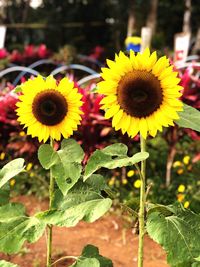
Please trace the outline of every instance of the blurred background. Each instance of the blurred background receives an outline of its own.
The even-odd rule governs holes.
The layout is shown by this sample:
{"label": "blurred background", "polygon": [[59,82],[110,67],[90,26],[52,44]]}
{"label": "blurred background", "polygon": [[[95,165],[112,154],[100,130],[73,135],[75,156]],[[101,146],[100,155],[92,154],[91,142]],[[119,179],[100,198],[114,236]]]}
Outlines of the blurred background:
{"label": "blurred background", "polygon": [[[200,110],[200,64],[199,60],[200,52],[200,6],[198,0],[108,0],[104,1],[84,0],[0,0],[0,126],[0,165],[2,166],[11,159],[17,157],[25,157],[27,165],[27,171],[11,181],[11,194],[35,194],[42,198],[48,195],[48,175],[40,168],[37,159],[38,140],[30,138],[16,120],[15,107],[18,95],[13,93],[12,89],[29,78],[40,73],[45,76],[52,74],[59,80],[66,75],[73,79],[83,96],[84,103],[82,125],[74,136],[84,148],[86,153],[84,164],[94,150],[116,142],[122,142],[128,145],[130,154],[137,152],[139,148],[138,136],[132,140],[119,132],[114,132],[109,121],[104,119],[103,114],[98,107],[101,97],[95,93],[101,67],[105,65],[106,58],[114,59],[114,54],[122,50],[128,54],[131,48],[136,52],[143,51],[146,46],[150,46],[152,51],[157,50],[158,55],[166,54],[174,65],[179,74],[183,88],[182,101]],[[155,138],[148,140],[149,151],[151,155],[148,165],[149,200],[165,204],[177,201],[196,211],[200,211],[200,134],[188,129],[182,129],[177,127],[167,128]],[[136,171],[132,168],[124,168],[105,173],[105,177],[114,193],[116,207],[122,202],[137,210],[140,182]]]}
{"label": "blurred background", "polygon": [[[200,7],[199,0],[86,0],[0,0],[0,168],[13,159],[19,157],[25,158],[27,170],[10,181],[9,185],[0,189],[0,205],[4,204],[10,198],[25,203],[29,213],[47,206],[49,174],[41,168],[37,158],[37,150],[40,144],[36,138],[32,139],[18,122],[15,111],[18,94],[12,90],[30,78],[40,74],[45,77],[51,74],[59,81],[62,77],[67,76],[72,80],[83,95],[83,110],[82,123],[77,131],[73,136],[82,146],[85,152],[84,165],[95,150],[117,142],[122,142],[128,146],[130,156],[139,151],[139,136],[131,139],[127,136],[113,130],[110,121],[105,119],[99,105],[103,96],[96,94],[96,86],[100,79],[101,67],[106,66],[106,58],[114,59],[115,54],[121,50],[128,54],[131,49],[136,52],[143,51],[148,45],[153,53],[155,49],[159,56],[166,54],[181,78],[180,83],[183,87],[182,101],[200,110]],[[175,127],[166,128],[154,138],[149,137],[147,143],[150,156],[147,162],[147,168],[148,202],[164,204],[181,203],[184,207],[200,213],[200,134],[192,130]],[[137,220],[127,207],[138,211],[140,183],[137,171],[133,166],[109,171],[101,170],[110,189],[114,204],[109,215],[90,227],[82,224],[77,230],[81,238],[74,240],[74,231],[68,230],[66,239],[56,231],[55,238],[56,242],[55,258],[68,254],[79,255],[81,249],[84,242],[97,242],[101,248],[105,250],[106,255],[114,260],[115,266],[130,266],[137,261],[137,243],[133,232],[137,234]],[[21,266],[42,266],[45,252],[44,240],[34,247],[34,253],[30,255],[29,246],[25,247],[21,254],[13,258]],[[146,266],[151,267],[166,267],[165,254],[148,238],[148,252],[145,256]],[[74,241],[75,248],[72,252],[68,249]],[[66,246],[66,241],[71,242],[70,246]],[[58,141],[56,148],[60,145]]]}
{"label": "blurred background", "polygon": [[192,36],[190,44],[190,53],[194,46],[199,27],[199,16],[200,8],[198,0],[123,0],[125,1],[115,0],[100,1],[92,0],[0,0],[0,23],[7,27],[5,45],[8,50],[16,49],[17,48],[22,49],[24,45],[31,44],[38,45],[44,42],[48,48],[55,51],[67,44],[74,46],[78,49],[79,53],[90,53],[95,46],[102,46],[108,52],[112,53],[124,48],[124,41],[127,36],[134,35],[140,36],[142,27],[146,26],[151,28],[153,34],[152,43],[152,47],[156,49],[167,49],[172,50],[174,46],[174,33],[191,31]]}

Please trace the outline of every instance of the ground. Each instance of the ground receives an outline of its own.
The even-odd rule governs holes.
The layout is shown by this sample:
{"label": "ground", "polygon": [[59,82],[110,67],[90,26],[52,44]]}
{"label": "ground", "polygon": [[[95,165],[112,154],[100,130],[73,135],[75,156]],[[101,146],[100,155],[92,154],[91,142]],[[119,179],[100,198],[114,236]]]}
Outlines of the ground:
{"label": "ground", "polygon": [[[107,214],[102,218],[91,224],[81,222],[76,227],[70,228],[63,228],[55,227],[53,231],[53,261],[54,261],[61,257],[71,255],[75,256],[80,255],[83,247],[88,244],[92,244],[98,247],[102,255],[112,259],[114,267],[137,267],[137,254],[138,236],[134,234],[131,229],[124,228],[124,224],[120,216]],[[36,244],[27,244],[20,254],[21,255],[7,256],[2,256],[0,257],[18,264],[21,267],[45,267],[46,241],[46,236],[44,235]],[[154,242],[147,236],[145,236],[145,248],[144,267],[167,267],[165,251],[163,251],[161,247]],[[39,201],[33,197],[20,197],[20,202],[23,202],[27,206],[28,213],[33,214],[37,211],[46,208],[47,202],[43,201]],[[73,263],[74,261],[64,260],[53,266],[56,267],[66,267]]]}

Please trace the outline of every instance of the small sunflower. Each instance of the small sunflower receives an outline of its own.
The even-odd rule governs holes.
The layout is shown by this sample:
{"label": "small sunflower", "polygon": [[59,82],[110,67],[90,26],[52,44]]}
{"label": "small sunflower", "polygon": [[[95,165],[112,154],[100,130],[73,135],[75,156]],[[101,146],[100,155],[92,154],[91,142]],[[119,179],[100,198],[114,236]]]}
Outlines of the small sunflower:
{"label": "small sunflower", "polygon": [[112,126],[117,130],[121,129],[123,134],[127,132],[128,136],[135,137],[139,131],[144,139],[149,134],[154,137],[159,129],[161,132],[164,125],[166,127],[174,125],[173,121],[179,119],[177,112],[183,110],[183,103],[178,99],[181,95],[180,91],[182,87],[178,85],[180,80],[177,76],[178,73],[173,71],[173,66],[170,66],[168,59],[164,56],[157,60],[156,52],[150,53],[148,48],[143,52],[145,53],[135,55],[131,49],[130,53],[130,57],[128,57],[122,52],[115,56],[115,61],[107,60],[108,68],[102,68],[102,72],[101,75],[104,80],[98,84],[98,92],[106,96],[101,101],[102,107],[105,111],[105,118],[112,118]]}
{"label": "small sunflower", "polygon": [[18,107],[16,110],[18,117],[18,121],[26,126],[23,126],[28,128],[27,133],[33,137],[38,137],[39,141],[43,141],[46,142],[49,137],[56,140],[61,140],[61,133],[66,139],[70,136],[80,123],[82,111],[80,109],[82,103],[81,99],[82,95],[78,93],[78,89],[74,87],[74,83],[67,78],[63,78],[58,85],[55,79],[51,75],[44,80],[41,75],[37,77],[29,80],[21,85],[22,91],[22,95],[18,96],[20,101],[15,105]]}

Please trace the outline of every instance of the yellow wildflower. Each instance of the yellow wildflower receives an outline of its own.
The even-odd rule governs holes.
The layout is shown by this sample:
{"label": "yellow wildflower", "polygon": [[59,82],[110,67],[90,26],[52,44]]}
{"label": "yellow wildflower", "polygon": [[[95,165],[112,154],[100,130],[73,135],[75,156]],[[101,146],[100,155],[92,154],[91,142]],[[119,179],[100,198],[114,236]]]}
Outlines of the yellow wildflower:
{"label": "yellow wildflower", "polygon": [[4,160],[5,158],[5,153],[3,151],[0,155],[0,160]]}
{"label": "yellow wildflower", "polygon": [[188,209],[187,208],[189,207],[190,203],[191,202],[187,201],[184,203],[184,208]]}
{"label": "yellow wildflower", "polygon": [[30,177],[34,177],[35,175],[32,171],[30,174]]}
{"label": "yellow wildflower", "polygon": [[127,177],[132,177],[135,173],[135,171],[133,170],[129,170],[127,173]]}
{"label": "yellow wildflower", "polygon": [[142,180],[138,179],[134,182],[134,187],[138,189],[141,187],[141,181]]}
{"label": "yellow wildflower", "polygon": [[125,178],[122,179],[122,184],[125,185],[128,183],[128,180]]}
{"label": "yellow wildflower", "polygon": [[178,194],[177,197],[178,202],[182,202],[184,200],[185,196],[184,194]]}
{"label": "yellow wildflower", "polygon": [[113,186],[115,183],[115,178],[113,176],[109,181],[109,183],[108,181],[109,186]]}
{"label": "yellow wildflower", "polygon": [[182,162],[180,161],[175,161],[173,164],[173,166],[174,168],[182,166]]}
{"label": "yellow wildflower", "polygon": [[32,168],[33,164],[32,163],[28,163],[27,167],[26,168],[27,171],[30,171]]}
{"label": "yellow wildflower", "polygon": [[11,179],[10,182],[10,186],[13,187],[15,185],[16,181],[15,179]]}
{"label": "yellow wildflower", "polygon": [[18,134],[22,137],[26,135],[24,131],[22,131]]}
{"label": "yellow wildflower", "polygon": [[186,155],[188,156],[184,156],[183,161],[184,164],[187,165],[188,165],[190,160],[190,156]]}
{"label": "yellow wildflower", "polygon": [[178,191],[180,193],[186,192],[185,191],[185,185],[181,184],[180,186],[179,184]]}
{"label": "yellow wildflower", "polygon": [[181,174],[185,171],[181,168],[177,170],[177,174],[181,175]]}

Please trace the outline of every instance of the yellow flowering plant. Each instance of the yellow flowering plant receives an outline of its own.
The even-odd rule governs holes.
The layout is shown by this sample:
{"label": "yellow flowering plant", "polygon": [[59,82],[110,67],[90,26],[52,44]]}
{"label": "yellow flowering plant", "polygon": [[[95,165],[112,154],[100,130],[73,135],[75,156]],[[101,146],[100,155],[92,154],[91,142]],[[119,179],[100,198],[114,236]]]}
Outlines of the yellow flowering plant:
{"label": "yellow flowering plant", "polygon": [[[103,215],[110,208],[112,201],[108,196],[104,197],[101,192],[106,190],[107,186],[102,176],[93,174],[95,170],[90,165],[86,165],[84,170],[82,163],[85,156],[82,147],[73,139],[69,138],[78,127],[80,125],[82,112],[81,107],[83,103],[82,96],[78,91],[73,82],[66,77],[58,81],[52,76],[44,78],[40,75],[30,79],[16,88],[15,92],[20,92],[18,99],[16,112],[18,117],[18,120],[25,130],[21,132],[20,136],[23,137],[26,133],[33,138],[37,138],[42,143],[38,150],[38,158],[44,171],[49,169],[48,183],[44,177],[38,177],[33,162],[29,161],[25,167],[23,158],[16,159],[5,165],[0,171],[0,212],[1,216],[0,235],[0,251],[6,253],[10,254],[19,252],[25,241],[31,243],[35,242],[47,231],[47,244],[46,267],[51,267],[56,263],[52,261],[52,246],[53,226],[73,227],[81,220],[88,222],[93,222]],[[24,173],[29,176],[31,181],[37,180],[38,178],[48,185],[49,189],[49,209],[45,211],[39,212],[31,216],[26,216],[25,209],[21,203],[9,203],[9,189],[18,186],[18,175]],[[83,250],[83,254],[79,257],[71,256],[77,266],[93,266],[94,263],[98,265],[112,267],[112,261],[99,255],[98,248],[88,244]],[[131,158],[132,162],[137,162],[146,157],[146,154],[140,158],[141,155]],[[130,158],[124,155],[124,161],[128,162]],[[1,156],[1,160],[5,159],[5,155],[2,151]],[[59,149],[55,149],[55,141],[60,141],[56,146]],[[62,257],[59,261],[63,261]]]}
{"label": "yellow flowering plant", "polygon": [[[135,54],[131,49],[129,55],[125,55],[123,52],[116,54],[114,60],[107,60],[108,67],[102,68],[101,76],[102,80],[98,85],[98,92],[104,96],[101,102],[101,107],[105,112],[105,118],[111,119],[113,128],[117,131],[121,130],[122,134],[126,133],[130,138],[134,138],[138,133],[140,136],[141,153],[145,153],[147,149],[146,142],[149,136],[154,138],[157,135],[158,131],[162,132],[164,127],[174,126],[176,124],[181,127],[190,128],[200,132],[200,111],[182,103],[180,99],[183,89],[179,84],[180,80],[178,74],[165,56],[158,59],[156,52],[151,53],[147,47],[144,52]],[[183,209],[189,207],[189,203],[185,201],[184,205],[166,206],[147,203],[147,196],[150,189],[146,187],[146,160],[142,160],[140,168],[136,163],[136,168],[139,174],[139,179],[134,182],[134,186],[140,189],[140,205],[138,214],[139,230],[138,267],[143,267],[143,257],[144,237],[146,230],[153,239],[164,247],[168,254],[168,263],[172,266],[188,266],[199,261],[190,255],[194,254],[197,258],[200,253],[200,245],[196,240],[196,236],[188,233],[184,224],[186,223],[190,229],[191,234],[195,227],[195,216],[190,212]],[[181,175],[183,173],[182,164],[188,165],[190,159],[185,157],[182,162],[174,164],[174,168],[180,168],[177,172]],[[179,194],[185,192],[185,185],[180,185],[178,189]],[[184,253],[177,254],[177,246],[179,246],[178,251],[182,250]],[[187,236],[188,242],[182,240],[183,236]],[[180,243],[176,243],[179,238]],[[145,215],[147,212],[147,221]],[[198,233],[198,241],[200,237]]]}

